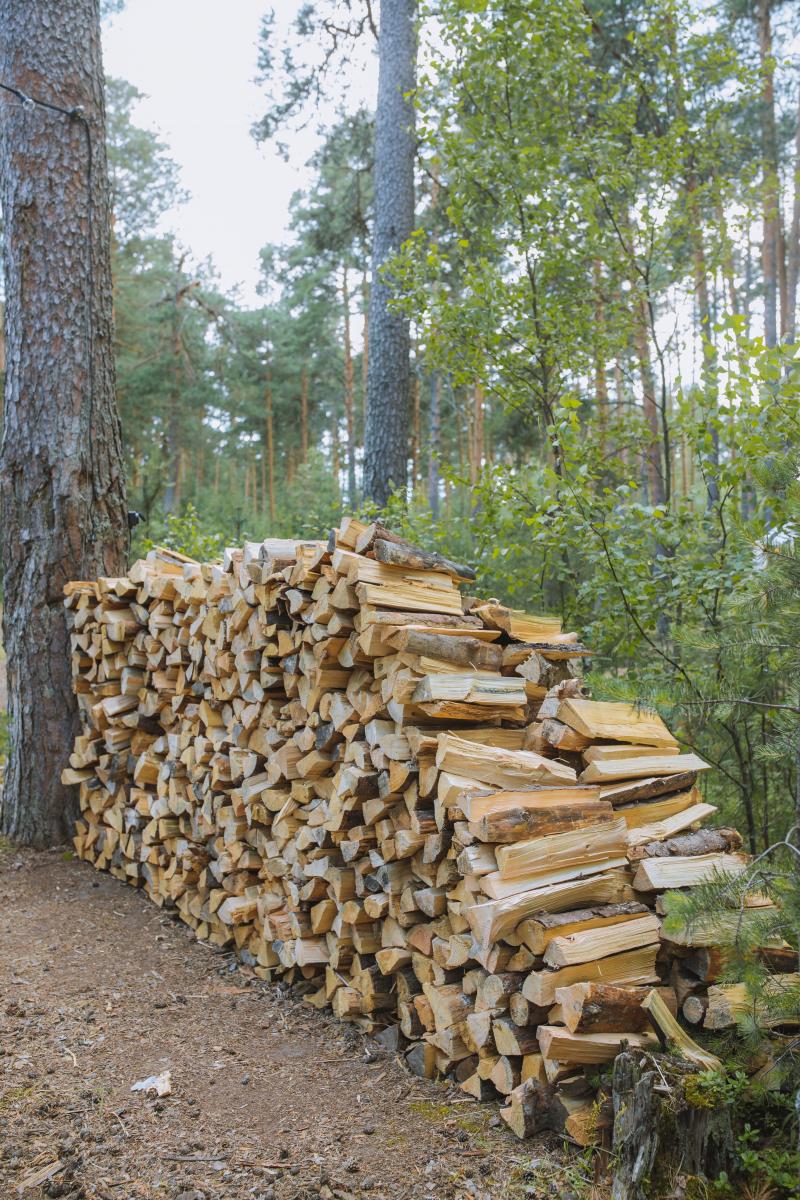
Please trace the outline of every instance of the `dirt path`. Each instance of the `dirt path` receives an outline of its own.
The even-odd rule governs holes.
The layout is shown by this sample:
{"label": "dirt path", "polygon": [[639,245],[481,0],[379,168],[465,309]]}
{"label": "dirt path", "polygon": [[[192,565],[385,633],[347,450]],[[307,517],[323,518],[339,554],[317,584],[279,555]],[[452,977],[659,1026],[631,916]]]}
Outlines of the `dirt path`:
{"label": "dirt path", "polygon": [[[354,1030],[257,980],[228,956],[196,942],[188,930],[125,885],[57,852],[35,854],[6,848],[0,856],[0,1196],[188,1200],[356,1200],[487,1200],[579,1194],[582,1166],[551,1141],[522,1146],[507,1133],[493,1106],[464,1103],[463,1093],[412,1078],[401,1065]],[[133,1082],[170,1069],[173,1092],[161,1100],[130,1091]],[[50,1167],[56,1172],[42,1185],[29,1182]]]}

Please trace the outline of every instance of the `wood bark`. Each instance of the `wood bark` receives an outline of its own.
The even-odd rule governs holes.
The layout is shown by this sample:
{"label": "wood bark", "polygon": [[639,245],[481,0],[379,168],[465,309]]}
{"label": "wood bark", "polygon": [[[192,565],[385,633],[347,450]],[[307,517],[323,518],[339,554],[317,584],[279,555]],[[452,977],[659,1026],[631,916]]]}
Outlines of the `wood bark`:
{"label": "wood bark", "polygon": [[68,113],[22,104],[6,93],[2,100],[0,180],[4,227],[7,361],[4,437],[0,462],[0,492],[4,538],[4,642],[8,654],[10,755],[0,810],[0,832],[40,846],[59,842],[71,828],[73,792],[59,781],[77,726],[77,708],[72,691],[62,587],[68,580],[123,573],[129,541],[119,419],[115,398],[109,208],[98,0],[63,0],[56,19],[47,0],[8,0],[0,13],[0,78],[26,95],[66,109]]}
{"label": "wood bark", "polygon": [[381,7],[378,98],[376,116],[374,182],[375,208],[369,318],[369,352],[364,474],[364,496],[383,508],[394,489],[406,487],[409,425],[410,342],[408,317],[391,310],[392,285],[383,268],[412,232],[414,216],[414,158],[415,152],[414,109],[411,94],[415,84],[416,46],[414,24],[414,0],[399,0]]}
{"label": "wood bark", "polygon": [[661,1179],[669,1179],[678,1171],[683,1175],[715,1180],[723,1171],[730,1172],[734,1161],[733,1139],[729,1106],[696,1109],[685,1101],[681,1075],[670,1081],[670,1096],[663,1102],[655,1090],[665,1071],[671,1073],[671,1061],[664,1058],[661,1071],[643,1070],[634,1053],[619,1054],[614,1064],[613,1080],[614,1135],[613,1146],[614,1168],[611,1193],[612,1200],[643,1200],[660,1193],[652,1178],[653,1167],[657,1165]]}

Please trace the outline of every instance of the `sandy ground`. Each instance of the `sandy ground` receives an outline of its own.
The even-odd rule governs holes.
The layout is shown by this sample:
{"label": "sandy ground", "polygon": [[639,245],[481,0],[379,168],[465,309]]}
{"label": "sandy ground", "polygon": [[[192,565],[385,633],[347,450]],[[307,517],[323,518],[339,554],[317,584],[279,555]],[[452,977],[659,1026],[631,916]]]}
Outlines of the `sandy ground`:
{"label": "sandy ground", "polygon": [[[487,1200],[584,1194],[585,1161],[553,1139],[521,1144],[511,1136],[492,1105],[474,1105],[457,1090],[416,1079],[372,1041],[274,986],[264,984],[226,954],[197,942],[189,930],[132,889],[59,851],[35,853],[4,846],[0,851],[0,1197],[170,1198],[176,1200],[348,1200]],[[173,1092],[161,1099],[130,1090],[135,1081],[170,1070]]]}

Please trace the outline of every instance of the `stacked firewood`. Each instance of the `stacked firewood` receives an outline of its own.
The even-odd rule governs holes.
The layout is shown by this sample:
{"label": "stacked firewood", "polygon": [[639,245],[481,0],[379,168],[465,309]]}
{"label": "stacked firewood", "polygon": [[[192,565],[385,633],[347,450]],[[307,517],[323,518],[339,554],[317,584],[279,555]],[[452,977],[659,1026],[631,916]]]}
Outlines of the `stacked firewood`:
{"label": "stacked firewood", "polygon": [[533,617],[461,593],[475,578],[470,568],[411,546],[383,526],[347,519],[327,542],[270,540],[227,552],[223,564],[201,564],[169,551],[153,551],[124,577],[67,585],[75,687],[85,720],[63,779],[79,786],[82,815],[74,841],[78,855],[175,909],[203,940],[233,947],[262,979],[278,974],[302,987],[310,1001],[383,1036],[418,1074],[452,1077],[475,1099],[507,1097],[506,1120],[521,1137],[543,1127],[565,1128],[579,1141],[592,1140],[593,1093],[587,1072],[613,1059],[620,1047],[656,1045],[654,1027],[673,1039],[677,1005],[697,1024],[709,1013],[708,986],[716,978],[712,936],[663,939],[661,894],[747,865],[736,830],[700,828],[715,811],[695,786],[705,762],[681,749],[658,716],[624,704],[594,702],[585,696],[578,669],[587,651],[556,619]]}

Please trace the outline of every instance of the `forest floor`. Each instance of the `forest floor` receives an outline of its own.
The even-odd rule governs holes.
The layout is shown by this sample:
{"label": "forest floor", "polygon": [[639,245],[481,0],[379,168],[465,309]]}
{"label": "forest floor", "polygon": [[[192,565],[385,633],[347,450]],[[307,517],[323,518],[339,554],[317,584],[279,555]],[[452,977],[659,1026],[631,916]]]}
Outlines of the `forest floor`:
{"label": "forest floor", "polygon": [[[192,932],[134,890],[72,858],[68,851],[24,852],[0,845],[0,1196],[156,1200],[510,1200],[583,1195],[586,1163],[552,1138],[521,1145],[509,1134],[494,1105],[475,1105],[456,1089],[418,1079],[361,1032],[317,1011],[278,986],[264,984],[230,955],[195,941]],[[173,1092],[160,1099],[130,1090],[135,1081],[170,1070]]]}

